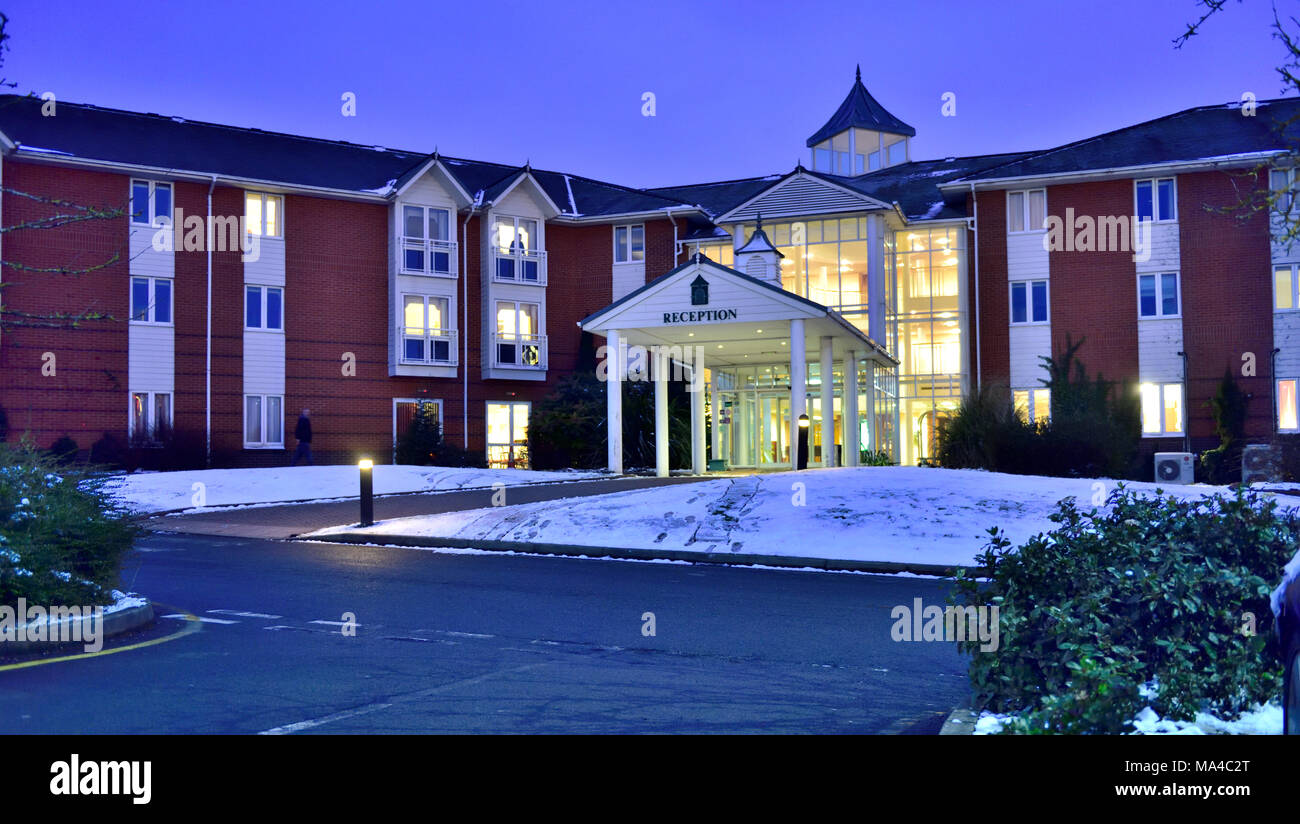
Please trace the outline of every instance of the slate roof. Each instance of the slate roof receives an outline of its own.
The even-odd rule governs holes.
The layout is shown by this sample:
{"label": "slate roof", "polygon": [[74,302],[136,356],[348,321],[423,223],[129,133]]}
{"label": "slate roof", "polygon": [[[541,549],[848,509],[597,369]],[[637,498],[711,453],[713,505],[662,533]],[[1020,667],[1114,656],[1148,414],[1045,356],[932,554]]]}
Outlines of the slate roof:
{"label": "slate roof", "polygon": [[863,84],[859,66],[854,84],[848,95],[828,121],[806,141],[810,148],[851,127],[855,127],[912,137],[916,134],[915,129],[894,116],[872,97]]}
{"label": "slate roof", "polygon": [[[195,121],[149,113],[140,113],[60,101],[55,118],[41,116],[42,100],[32,96],[0,95],[0,130],[23,149],[65,157],[151,167],[366,194],[384,194],[414,174],[432,158],[431,154]],[[593,217],[689,206],[669,196],[559,172],[531,169],[535,178],[563,213]],[[482,190],[488,200],[505,190],[524,171],[522,167],[456,158],[439,158],[470,195]]]}
{"label": "slate roof", "polygon": [[1300,139],[1300,123],[1286,123],[1300,117],[1300,98],[1284,98],[1259,101],[1254,116],[1243,116],[1240,101],[1227,104],[1197,107],[1067,144],[1050,150],[1032,153],[1018,159],[965,175],[962,182],[1017,177],[1028,177],[1184,161],[1227,160],[1239,155],[1293,148]]}

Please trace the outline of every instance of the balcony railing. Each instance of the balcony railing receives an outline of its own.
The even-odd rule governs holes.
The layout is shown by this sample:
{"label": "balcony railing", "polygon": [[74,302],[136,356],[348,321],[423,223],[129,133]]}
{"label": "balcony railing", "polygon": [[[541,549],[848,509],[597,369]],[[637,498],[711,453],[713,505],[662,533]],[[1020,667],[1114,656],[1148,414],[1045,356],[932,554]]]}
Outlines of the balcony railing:
{"label": "balcony railing", "polygon": [[402,249],[401,268],[402,274],[412,274],[455,278],[457,274],[457,242],[450,240],[432,240],[417,238],[402,238],[401,243]]}
{"label": "balcony railing", "polygon": [[509,251],[497,249],[493,253],[493,279],[500,282],[534,285],[545,285],[547,280],[547,255],[546,251],[528,250]]}
{"label": "balcony railing", "polygon": [[547,369],[547,347],[546,336],[540,335],[498,333],[494,337],[494,365],[498,367],[543,370]]}
{"label": "balcony railing", "polygon": [[448,366],[457,364],[456,330],[431,330],[426,334],[402,332],[401,339],[400,362],[404,364],[412,364]]}

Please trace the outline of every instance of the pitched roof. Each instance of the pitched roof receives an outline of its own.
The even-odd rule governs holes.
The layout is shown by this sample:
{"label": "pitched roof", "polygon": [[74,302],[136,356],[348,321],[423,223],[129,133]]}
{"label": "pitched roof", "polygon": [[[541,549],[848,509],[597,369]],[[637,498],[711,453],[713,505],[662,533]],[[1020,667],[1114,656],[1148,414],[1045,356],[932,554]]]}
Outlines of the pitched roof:
{"label": "pitched roof", "polygon": [[[63,158],[115,163],[305,187],[382,196],[404,183],[434,156],[426,153],[314,138],[60,101],[55,118],[41,116],[42,99],[30,96],[0,95],[0,131],[28,152]],[[685,208],[689,205],[666,194],[645,191],[559,172],[531,169],[539,184],[565,214],[592,217]],[[441,156],[440,160],[469,194],[483,190],[487,199],[504,190],[525,170],[517,166]]]}
{"label": "pitched roof", "polygon": [[917,133],[914,128],[895,117],[870,95],[863,84],[859,66],[854,84],[848,95],[828,121],[806,141],[810,148],[851,127],[856,127],[912,137]]}
{"label": "pitched roof", "polygon": [[1240,101],[1224,104],[1193,108],[1039,152],[1028,153],[1018,158],[958,178],[961,182],[1022,177],[1032,177],[1179,162],[1200,162],[1233,159],[1257,153],[1293,148],[1300,135],[1300,98],[1283,98],[1258,102],[1254,116],[1244,115]]}

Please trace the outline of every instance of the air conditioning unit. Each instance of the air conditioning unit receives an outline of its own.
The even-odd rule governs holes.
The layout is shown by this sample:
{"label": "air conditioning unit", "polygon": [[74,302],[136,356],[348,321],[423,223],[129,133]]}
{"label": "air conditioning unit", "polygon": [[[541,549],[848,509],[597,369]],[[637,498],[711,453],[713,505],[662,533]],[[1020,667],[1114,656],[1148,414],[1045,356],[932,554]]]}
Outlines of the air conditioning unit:
{"label": "air conditioning unit", "polygon": [[1275,482],[1280,478],[1280,459],[1279,450],[1273,445],[1258,444],[1245,446],[1242,455],[1242,483]]}
{"label": "air conditioning unit", "polygon": [[1162,452],[1154,454],[1155,482],[1173,484],[1192,484],[1194,479],[1194,468],[1193,457],[1192,453],[1174,452]]}

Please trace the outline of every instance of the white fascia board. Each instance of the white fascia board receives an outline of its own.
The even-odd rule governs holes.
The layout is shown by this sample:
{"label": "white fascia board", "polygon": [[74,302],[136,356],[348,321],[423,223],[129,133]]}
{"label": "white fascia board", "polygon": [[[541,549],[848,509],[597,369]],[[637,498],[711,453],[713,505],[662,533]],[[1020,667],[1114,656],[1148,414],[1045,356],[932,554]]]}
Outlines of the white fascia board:
{"label": "white fascia board", "polygon": [[521,171],[514,181],[491,202],[493,206],[506,197],[520,185],[526,179],[536,192],[554,213],[545,217],[548,221],[564,213],[553,201],[530,171]]}
{"label": "white fascia board", "polygon": [[[799,169],[776,181],[772,184],[716,218],[714,222],[721,223],[731,219],[732,215],[746,208],[752,203],[765,197],[796,178],[807,178],[817,183],[840,191],[860,199],[867,208],[889,210],[891,205],[854,189],[829,181],[817,176],[808,174],[805,170]],[[810,213],[791,212],[789,213],[772,213],[772,217],[791,217]]]}
{"label": "white fascia board", "polygon": [[1147,174],[1157,176],[1213,170],[1231,166],[1245,166],[1259,163],[1289,153],[1284,150],[1265,151],[1188,161],[1178,161],[1046,174],[1030,176],[995,178],[977,180],[959,179],[938,184],[939,190],[970,190],[972,183],[976,190],[993,190],[1045,185],[1067,182],[1082,182],[1129,177]]}
{"label": "white fascia board", "polygon": [[394,200],[399,198],[412,186],[431,171],[436,171],[446,183],[449,183],[455,194],[459,208],[467,208],[475,202],[475,198],[466,191],[455,177],[445,166],[440,159],[430,158],[415,175],[411,176],[403,186],[385,197]]}
{"label": "white fascia board", "polygon": [[24,153],[20,145],[12,156],[16,159],[49,165],[68,166],[114,172],[130,175],[150,176],[209,184],[215,175],[218,184],[241,188],[249,188],[278,193],[300,193],[372,203],[389,203],[388,196],[351,190],[345,190],[285,183],[281,181],[236,177],[218,173],[206,173],[195,170],[186,170],[81,158],[40,152]]}
{"label": "white fascia board", "polygon": [[706,214],[698,207],[683,206],[666,209],[595,216],[575,216],[566,213],[558,216],[553,220],[554,223],[596,225],[625,223],[631,221],[662,219],[668,218],[670,211],[673,218],[693,214]]}

